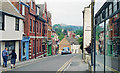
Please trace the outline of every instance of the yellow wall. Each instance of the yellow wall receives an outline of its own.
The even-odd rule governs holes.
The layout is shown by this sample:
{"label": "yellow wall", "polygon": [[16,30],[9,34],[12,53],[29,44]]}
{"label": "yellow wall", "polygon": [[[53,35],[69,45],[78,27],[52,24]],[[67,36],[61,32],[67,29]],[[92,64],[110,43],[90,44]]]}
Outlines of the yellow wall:
{"label": "yellow wall", "polygon": [[62,38],[64,39],[60,42],[59,47],[59,54],[61,54],[62,49],[65,47],[69,47],[71,51],[71,45],[66,38]]}

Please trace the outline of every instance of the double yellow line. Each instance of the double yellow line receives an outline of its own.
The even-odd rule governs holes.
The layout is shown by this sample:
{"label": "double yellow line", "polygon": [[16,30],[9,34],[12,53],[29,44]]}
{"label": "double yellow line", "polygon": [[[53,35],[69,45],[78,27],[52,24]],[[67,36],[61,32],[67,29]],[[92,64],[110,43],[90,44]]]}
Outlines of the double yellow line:
{"label": "double yellow line", "polygon": [[69,65],[67,64],[71,64],[70,63],[75,56],[73,57],[69,60],[61,67],[60,68],[56,73],[60,73]]}

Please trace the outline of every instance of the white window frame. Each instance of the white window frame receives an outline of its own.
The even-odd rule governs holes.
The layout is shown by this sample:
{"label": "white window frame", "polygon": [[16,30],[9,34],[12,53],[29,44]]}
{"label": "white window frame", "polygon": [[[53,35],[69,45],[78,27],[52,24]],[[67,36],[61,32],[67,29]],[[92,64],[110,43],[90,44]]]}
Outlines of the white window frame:
{"label": "white window frame", "polygon": [[26,16],[25,15],[25,7],[26,6],[22,5],[22,15]]}

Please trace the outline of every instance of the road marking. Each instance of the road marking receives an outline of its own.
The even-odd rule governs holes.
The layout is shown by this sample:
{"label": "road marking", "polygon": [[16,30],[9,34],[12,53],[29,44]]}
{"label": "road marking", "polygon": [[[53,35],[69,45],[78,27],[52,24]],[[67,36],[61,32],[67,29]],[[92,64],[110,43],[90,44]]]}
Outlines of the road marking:
{"label": "road marking", "polygon": [[61,71],[63,71],[68,64],[73,60],[71,59],[63,68],[58,72],[61,73]]}
{"label": "road marking", "polygon": [[[107,69],[114,72],[120,73],[120,72],[110,67],[106,66]],[[103,65],[101,66],[105,67],[103,66],[105,65],[99,62],[96,63]]]}
{"label": "road marking", "polygon": [[70,59],[61,67],[60,68],[56,73],[59,73],[57,72],[61,73],[65,68],[72,60],[74,57],[77,57],[75,56]]}

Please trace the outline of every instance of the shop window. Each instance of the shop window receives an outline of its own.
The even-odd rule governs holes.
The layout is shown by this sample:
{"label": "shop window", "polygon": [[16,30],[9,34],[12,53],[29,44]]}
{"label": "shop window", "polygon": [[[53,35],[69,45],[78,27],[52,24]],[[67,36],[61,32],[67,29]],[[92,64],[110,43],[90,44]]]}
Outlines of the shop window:
{"label": "shop window", "polygon": [[25,42],[23,42],[23,56],[27,55],[26,54]]}
{"label": "shop window", "polygon": [[33,39],[33,54],[35,54],[35,50],[34,52],[35,48],[35,44],[34,46],[35,41]]}
{"label": "shop window", "polygon": [[41,50],[41,39],[39,42],[39,52],[43,52]]}
{"label": "shop window", "polygon": [[[14,51],[15,49],[15,42],[5,42],[5,47],[8,48],[8,54],[11,54],[13,49]],[[8,56],[8,60],[12,59],[11,58],[11,56]]]}
{"label": "shop window", "polygon": [[38,39],[36,42],[37,52],[38,54]]}

